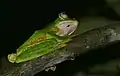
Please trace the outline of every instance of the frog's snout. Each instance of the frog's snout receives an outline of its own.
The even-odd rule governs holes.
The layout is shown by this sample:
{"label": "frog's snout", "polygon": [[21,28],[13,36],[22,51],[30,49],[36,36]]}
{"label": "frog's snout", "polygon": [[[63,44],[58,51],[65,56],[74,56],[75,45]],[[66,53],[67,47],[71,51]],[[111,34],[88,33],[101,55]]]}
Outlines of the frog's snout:
{"label": "frog's snout", "polygon": [[9,54],[8,57],[9,62],[14,63],[16,60],[16,54],[12,53],[13,54]]}

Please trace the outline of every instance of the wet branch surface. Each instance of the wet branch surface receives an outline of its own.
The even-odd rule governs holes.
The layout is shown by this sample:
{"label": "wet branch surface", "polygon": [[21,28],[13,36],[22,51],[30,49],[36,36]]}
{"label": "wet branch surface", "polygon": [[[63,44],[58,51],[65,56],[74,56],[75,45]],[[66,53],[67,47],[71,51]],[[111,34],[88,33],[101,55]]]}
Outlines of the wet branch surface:
{"label": "wet branch surface", "polygon": [[47,54],[46,55],[35,59],[30,61],[18,64],[14,64],[7,62],[12,66],[6,69],[1,72],[0,71],[0,76],[32,76],[41,71],[45,70],[45,69],[65,61],[68,60],[73,60],[76,56],[80,56],[80,55],[89,51],[96,48],[100,47],[104,47],[109,44],[111,44],[115,42],[119,42],[120,40],[120,21],[119,23],[115,23],[108,25],[107,25],[103,27],[91,30],[77,36],[73,38],[73,41],[69,42],[67,47],[57,50],[51,53]]}

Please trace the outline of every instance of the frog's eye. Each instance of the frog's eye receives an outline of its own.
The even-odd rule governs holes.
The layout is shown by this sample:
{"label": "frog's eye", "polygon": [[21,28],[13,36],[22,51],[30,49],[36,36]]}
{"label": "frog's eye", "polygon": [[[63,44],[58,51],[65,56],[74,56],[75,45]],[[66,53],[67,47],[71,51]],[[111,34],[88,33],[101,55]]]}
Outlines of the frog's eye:
{"label": "frog's eye", "polygon": [[68,27],[72,26],[68,24],[67,27]]}
{"label": "frog's eye", "polygon": [[64,19],[68,18],[68,15],[64,12],[63,12],[59,14],[59,18],[62,20],[66,20]]}
{"label": "frog's eye", "polygon": [[59,30],[57,33],[57,35],[62,36],[71,35],[76,29],[78,25],[78,22],[75,20],[71,21],[64,21],[59,23],[59,26],[56,26],[60,29]]}

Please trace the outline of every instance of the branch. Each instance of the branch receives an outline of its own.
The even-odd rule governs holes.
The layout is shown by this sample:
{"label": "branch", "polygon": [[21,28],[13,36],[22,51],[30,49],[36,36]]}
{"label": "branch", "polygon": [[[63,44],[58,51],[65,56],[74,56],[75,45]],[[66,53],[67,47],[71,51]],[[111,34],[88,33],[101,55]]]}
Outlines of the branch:
{"label": "branch", "polygon": [[37,73],[46,69],[47,68],[52,67],[50,66],[55,66],[55,65],[67,60],[73,60],[75,57],[87,52],[91,50],[92,49],[93,49],[104,46],[117,41],[120,41],[120,22],[119,22],[117,23],[116,23],[109,25],[99,28],[88,31],[77,36],[73,38],[73,41],[69,42],[67,47],[57,50],[51,53],[47,54],[43,56],[30,61],[18,64],[14,64],[8,63],[13,66],[12,67],[5,69],[2,73],[1,71],[0,76],[32,76]]}

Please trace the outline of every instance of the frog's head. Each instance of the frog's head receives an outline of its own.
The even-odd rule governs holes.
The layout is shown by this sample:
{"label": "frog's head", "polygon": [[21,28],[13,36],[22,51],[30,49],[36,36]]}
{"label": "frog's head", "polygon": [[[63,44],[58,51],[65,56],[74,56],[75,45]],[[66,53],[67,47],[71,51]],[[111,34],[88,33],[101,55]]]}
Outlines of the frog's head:
{"label": "frog's head", "polygon": [[8,56],[8,60],[12,63],[14,63],[16,60],[16,54],[9,54]]}
{"label": "frog's head", "polygon": [[68,15],[63,12],[64,13],[61,13],[59,14],[59,18],[55,21],[55,25],[56,29],[55,27],[56,35],[61,36],[67,36],[72,34],[76,29],[78,25],[78,21],[74,19],[68,17]]}

